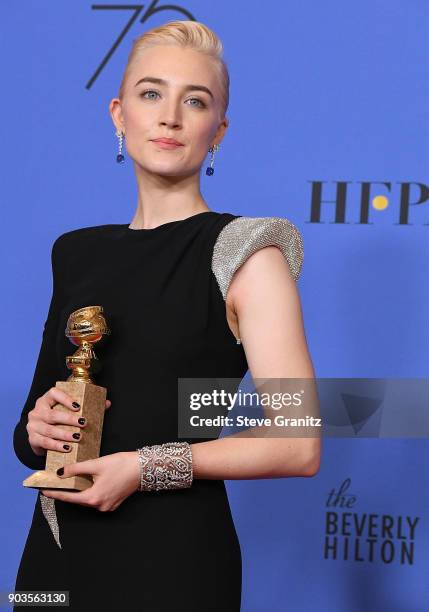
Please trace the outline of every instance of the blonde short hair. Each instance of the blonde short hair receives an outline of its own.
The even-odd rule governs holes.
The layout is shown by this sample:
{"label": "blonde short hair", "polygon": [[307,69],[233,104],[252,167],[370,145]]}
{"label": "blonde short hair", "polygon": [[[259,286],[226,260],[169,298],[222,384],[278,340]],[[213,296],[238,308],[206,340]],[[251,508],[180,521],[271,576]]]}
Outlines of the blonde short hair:
{"label": "blonde short hair", "polygon": [[120,85],[118,97],[122,100],[128,74],[133,63],[144,49],[158,45],[175,45],[185,48],[189,48],[204,53],[213,58],[218,71],[222,98],[222,111],[225,116],[229,102],[229,74],[227,66],[223,58],[223,46],[221,41],[212,30],[202,23],[190,20],[175,20],[154,28],[134,39],[132,48],[129,54],[126,67]]}

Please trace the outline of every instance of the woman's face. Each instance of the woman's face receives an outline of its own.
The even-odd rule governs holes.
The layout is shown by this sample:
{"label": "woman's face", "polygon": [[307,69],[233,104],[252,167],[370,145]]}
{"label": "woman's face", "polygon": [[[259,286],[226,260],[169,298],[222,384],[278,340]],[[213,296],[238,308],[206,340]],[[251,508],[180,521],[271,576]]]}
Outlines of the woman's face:
{"label": "woman's face", "polygon": [[[147,171],[164,176],[186,176],[198,172],[207,155],[209,147],[220,142],[228,125],[228,120],[222,116],[222,100],[218,73],[212,59],[201,52],[176,46],[158,45],[144,50],[132,66],[126,81],[122,103],[116,98],[112,100],[109,107],[115,126],[124,132],[127,153],[135,162]],[[171,138],[180,142],[181,146],[165,148],[152,140],[160,138]]]}

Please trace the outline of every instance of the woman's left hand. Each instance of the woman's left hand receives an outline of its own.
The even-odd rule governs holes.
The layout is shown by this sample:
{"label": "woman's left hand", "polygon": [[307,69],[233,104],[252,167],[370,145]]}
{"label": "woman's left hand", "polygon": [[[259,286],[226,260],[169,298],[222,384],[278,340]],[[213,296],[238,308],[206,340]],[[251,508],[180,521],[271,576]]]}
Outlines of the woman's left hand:
{"label": "woman's left hand", "polygon": [[64,474],[58,477],[62,479],[76,475],[85,474],[93,476],[94,484],[85,490],[76,492],[53,489],[41,489],[41,493],[47,497],[92,507],[102,512],[115,510],[126,498],[139,489],[140,481],[140,468],[137,450],[132,452],[120,452],[85,461],[68,464],[64,466]]}

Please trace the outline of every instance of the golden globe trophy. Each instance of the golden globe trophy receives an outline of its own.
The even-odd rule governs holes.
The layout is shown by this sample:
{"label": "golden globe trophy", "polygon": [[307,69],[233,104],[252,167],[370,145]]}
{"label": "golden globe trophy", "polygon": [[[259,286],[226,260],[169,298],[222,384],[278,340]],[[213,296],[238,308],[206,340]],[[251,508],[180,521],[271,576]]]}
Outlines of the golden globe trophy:
{"label": "golden globe trophy", "polygon": [[[80,347],[72,356],[66,356],[67,367],[73,371],[66,381],[57,381],[55,386],[65,392],[77,401],[81,407],[77,414],[86,418],[87,423],[81,440],[75,443],[69,442],[72,447],[71,451],[67,453],[47,449],[45,470],[37,471],[23,481],[23,485],[27,487],[76,490],[80,491],[92,486],[93,482],[91,475],[78,475],[62,479],[55,474],[57,469],[67,464],[98,458],[99,456],[107,392],[106,388],[94,384],[90,375],[98,373],[100,369],[100,363],[93,350],[93,345],[110,333],[105,320],[102,306],[88,306],[72,312],[68,319],[65,334],[74,344]],[[74,432],[81,432],[80,427],[61,424],[62,429]],[[69,413],[71,409],[58,403],[53,408]]]}

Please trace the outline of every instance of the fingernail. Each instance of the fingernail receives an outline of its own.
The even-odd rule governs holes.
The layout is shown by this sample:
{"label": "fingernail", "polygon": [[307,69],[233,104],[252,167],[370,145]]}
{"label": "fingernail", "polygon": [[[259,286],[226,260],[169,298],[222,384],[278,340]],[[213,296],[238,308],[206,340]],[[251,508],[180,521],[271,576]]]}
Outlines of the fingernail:
{"label": "fingernail", "polygon": [[73,436],[73,438],[77,440],[80,439],[80,433],[74,433]]}
{"label": "fingernail", "polygon": [[57,472],[56,470],[57,475],[62,476],[64,473],[64,467],[61,467],[57,469]]}
{"label": "fingernail", "polygon": [[87,419],[82,417],[78,419],[79,424],[84,425],[86,421],[86,420]]}
{"label": "fingernail", "polygon": [[69,450],[70,448],[71,447],[67,444],[64,444],[63,447],[65,450]]}
{"label": "fingernail", "polygon": [[80,404],[74,401],[73,404],[72,402],[73,407],[78,408],[80,408]]}

